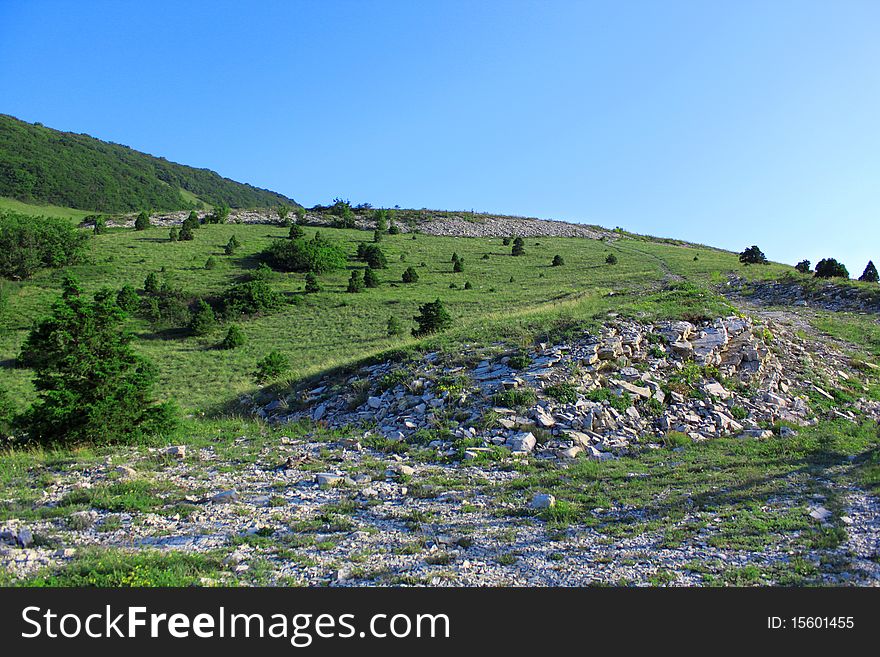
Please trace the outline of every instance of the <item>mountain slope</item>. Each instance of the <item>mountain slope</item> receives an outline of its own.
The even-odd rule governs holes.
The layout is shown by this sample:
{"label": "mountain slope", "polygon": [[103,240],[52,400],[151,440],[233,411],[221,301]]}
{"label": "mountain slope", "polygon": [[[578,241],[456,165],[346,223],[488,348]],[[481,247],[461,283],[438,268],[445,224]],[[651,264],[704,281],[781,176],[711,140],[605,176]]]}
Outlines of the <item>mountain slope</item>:
{"label": "mountain slope", "polygon": [[86,135],[56,131],[38,124],[30,124],[7,115],[0,115],[0,195],[24,201],[108,212],[136,211],[146,208],[157,210],[182,210],[198,205],[199,201],[212,205],[225,204],[231,207],[262,207],[296,203],[283,195],[224,178],[212,171],[178,164],[116,144],[102,141]]}

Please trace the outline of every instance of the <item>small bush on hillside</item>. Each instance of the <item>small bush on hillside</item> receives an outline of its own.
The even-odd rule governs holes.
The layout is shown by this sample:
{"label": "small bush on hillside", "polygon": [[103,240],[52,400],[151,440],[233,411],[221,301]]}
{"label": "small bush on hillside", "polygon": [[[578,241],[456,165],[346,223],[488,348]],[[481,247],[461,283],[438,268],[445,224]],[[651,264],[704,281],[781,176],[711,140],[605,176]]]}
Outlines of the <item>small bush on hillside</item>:
{"label": "small bush on hillside", "polygon": [[213,224],[225,224],[229,218],[230,208],[224,204],[221,204],[214,209],[211,213],[206,216],[206,223]]}
{"label": "small bush on hillside", "polygon": [[615,265],[618,263],[618,259],[615,254],[612,253],[607,256],[605,262],[610,265]]}
{"label": "small bush on hillside", "polygon": [[876,283],[880,280],[880,276],[873,262],[869,261],[863,273],[858,280],[864,282]]}
{"label": "small bush on hillside", "polygon": [[383,209],[378,209],[374,211],[373,217],[376,224],[376,233],[379,234],[383,233],[388,230],[388,211]]}
{"label": "small bush on hillside", "polygon": [[201,223],[197,212],[194,210],[189,213],[187,218],[182,222],[181,229],[188,228],[192,231],[198,229]]}
{"label": "small bush on hillside", "polygon": [[400,229],[395,223],[391,222],[387,231],[389,235],[397,235],[401,233]]}
{"label": "small bush on hillside", "polygon": [[209,334],[216,328],[217,324],[215,313],[208,303],[201,299],[198,302],[189,325],[190,331],[197,336],[204,336]]}
{"label": "small bush on hillside", "polygon": [[460,260],[456,260],[453,264],[453,272],[458,273],[460,273],[464,271],[464,263],[463,259],[458,259]]}
{"label": "small bush on hillside", "polygon": [[306,221],[306,211],[304,207],[299,207],[295,209],[296,219],[296,223],[300,225],[304,225]]}
{"label": "small bush on hillside", "polygon": [[826,258],[821,260],[820,260],[815,269],[815,277],[822,278],[832,278],[836,277],[849,278],[849,273],[845,266],[833,258]]}
{"label": "small bush on hillside", "polygon": [[300,239],[304,237],[305,233],[304,229],[300,225],[296,224],[292,224],[290,227],[288,236],[290,240]]}
{"label": "small bush on hillside", "polygon": [[625,412],[627,408],[633,405],[631,396],[627,392],[623,392],[619,395],[607,388],[601,388],[590,391],[585,395],[588,400],[596,402],[601,402],[606,401],[619,412]]}
{"label": "small bush on hillside", "polygon": [[179,232],[177,228],[176,227],[172,227],[169,232],[169,241],[174,242],[180,241],[179,240]]}
{"label": "small bush on hillside", "polygon": [[83,254],[87,236],[79,232],[66,220],[42,217],[31,217],[14,213],[0,212],[0,277],[12,279],[27,279],[42,267],[58,268],[74,264],[80,260]]}
{"label": "small bush on hillside", "polygon": [[223,340],[219,343],[218,348],[225,350],[233,349],[242,346],[246,343],[246,338],[244,333],[241,328],[234,324],[229,326],[226,334]]}
{"label": "small bush on hillside", "polygon": [[464,289],[467,290],[471,290],[473,287],[470,281],[466,281],[464,285]]}
{"label": "small bush on hillside", "polygon": [[290,207],[282,204],[278,206],[276,210],[280,223],[285,226],[289,224],[289,219]]}
{"label": "small bush on hillside", "polygon": [[149,272],[144,281],[144,290],[146,293],[153,294],[158,293],[161,289],[162,285],[159,276],[156,272]]}
{"label": "small bush on hillside", "polygon": [[334,243],[320,238],[316,233],[316,238],[308,241],[303,239],[285,240],[275,240],[271,246],[262,253],[272,267],[277,270],[285,271],[322,273],[343,268],[347,265],[347,257],[343,250]]}
{"label": "small bush on hillside", "polygon": [[333,205],[330,207],[329,211],[333,218],[332,225],[337,228],[355,228],[355,217],[349,201],[340,198],[336,198]]}
{"label": "small bush on hillside", "polygon": [[456,262],[459,260],[459,256],[458,256],[457,252],[453,252],[450,262],[454,264]]}
{"label": "small bush on hillside", "polygon": [[321,291],[321,288],[318,282],[317,277],[312,273],[310,272],[306,274],[305,281],[305,293],[316,293]]}
{"label": "small bush on hillside", "polygon": [[404,283],[414,283],[418,282],[419,278],[418,274],[414,268],[410,266],[403,272],[401,281]]}
{"label": "small bush on hillside", "polygon": [[364,270],[363,277],[364,284],[366,288],[379,288],[380,282],[374,270],[369,266]]}
{"label": "small bush on hillside", "polygon": [[116,301],[119,306],[124,312],[129,313],[136,311],[140,307],[141,299],[135,288],[130,285],[124,285],[117,293]]}
{"label": "small bush on hillside", "polygon": [[287,356],[278,351],[272,351],[264,358],[257,362],[256,370],[254,374],[257,381],[261,383],[280,377],[289,371],[290,367],[289,360]]}
{"label": "small bush on hillside", "polygon": [[235,251],[241,246],[235,235],[232,235],[224,248],[225,255],[234,255]]}
{"label": "small bush on hillside", "polygon": [[183,226],[178,235],[178,241],[190,241],[194,240],[194,232],[192,228],[188,226]]}
{"label": "small bush on hillside", "polygon": [[392,337],[397,336],[403,334],[403,328],[400,321],[394,316],[389,316],[386,325],[387,335]]}
{"label": "small bush on hillside", "polygon": [[520,256],[525,254],[524,241],[521,237],[517,237],[513,242],[513,246],[511,252],[513,256]]}
{"label": "small bush on hillside", "polygon": [[412,335],[418,337],[448,329],[452,324],[452,319],[439,298],[433,302],[424,304],[419,307],[419,314],[413,318],[418,326],[412,330]]}
{"label": "small bush on hillside", "polygon": [[558,255],[555,255],[551,263],[553,267],[563,266],[565,263],[564,258],[560,255],[556,254]]}
{"label": "small bush on hillside", "polygon": [[151,227],[149,213],[142,211],[138,215],[134,223],[134,227],[136,231],[142,231],[147,229]]}
{"label": "small bush on hillside", "polygon": [[505,246],[509,246],[511,243],[511,238],[509,237],[504,237],[502,240],[502,244]]}
{"label": "small bush on hillside", "polygon": [[364,291],[364,282],[360,270],[352,270],[348,284],[347,292],[352,293],[358,293]]}
{"label": "small bush on hillside", "polygon": [[221,296],[221,302],[224,314],[228,317],[244,315],[252,315],[271,312],[284,304],[283,296],[271,288],[269,284],[261,280],[253,280],[233,285],[225,290]]}
{"label": "small bush on hillside", "polygon": [[383,231],[375,230],[373,236],[373,241],[374,243],[378,243],[382,241],[383,237]]}
{"label": "small bush on hillside", "polygon": [[213,256],[209,256],[205,263],[204,268],[207,270],[214,270],[217,266],[217,260]]}
{"label": "small bush on hillside", "polygon": [[106,234],[107,228],[106,218],[102,215],[92,215],[83,220],[88,222],[93,223],[93,231],[95,235]]}
{"label": "small bush on hillside", "polygon": [[53,306],[52,315],[34,326],[22,348],[21,358],[35,370],[34,382],[39,398],[24,416],[23,421],[28,439],[44,444],[67,442],[128,442],[140,436],[169,430],[175,423],[175,412],[171,406],[154,404],[152,392],[157,372],[150,362],[135,354],[130,345],[133,336],[125,330],[126,313],[116,304],[116,295],[109,290],[101,290],[91,299],[86,298],[74,278],[66,277],[62,295]]}
{"label": "small bush on hillside", "polygon": [[382,269],[387,268],[387,261],[386,257],[380,248],[374,244],[368,244],[365,249],[363,259],[372,269]]}
{"label": "small bush on hillside", "polygon": [[811,271],[811,262],[808,260],[802,260],[795,265],[795,269],[800,272],[806,274]]}
{"label": "small bush on hillside", "polygon": [[744,250],[739,256],[739,261],[744,264],[767,264],[767,259],[765,255],[758,246],[754,245]]}

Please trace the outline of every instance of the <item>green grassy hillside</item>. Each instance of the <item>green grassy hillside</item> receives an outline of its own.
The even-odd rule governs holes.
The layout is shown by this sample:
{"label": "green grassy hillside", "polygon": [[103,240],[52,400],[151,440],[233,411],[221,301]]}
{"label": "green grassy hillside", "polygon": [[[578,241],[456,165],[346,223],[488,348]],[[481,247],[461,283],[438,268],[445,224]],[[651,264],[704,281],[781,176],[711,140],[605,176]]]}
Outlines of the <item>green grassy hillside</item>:
{"label": "green grassy hillside", "polygon": [[181,165],[116,144],[102,141],[86,135],[56,131],[38,124],[30,124],[6,115],[0,115],[0,195],[29,203],[64,206],[93,211],[112,212],[136,211],[147,208],[158,210],[180,210],[204,204],[212,205],[225,204],[231,207],[262,207],[295,203],[291,199],[276,193],[224,178],[212,171]]}
{"label": "green grassy hillside", "polygon": [[[525,344],[597,323],[610,311],[639,318],[712,316],[731,311],[727,303],[709,288],[731,271],[752,276],[777,276],[792,269],[782,265],[743,267],[734,253],[625,238],[611,242],[573,238],[527,238],[525,256],[513,257],[500,239],[397,235],[387,236],[379,245],[388,257],[389,269],[377,270],[382,286],[355,295],[345,292],[351,269],[365,267],[352,259],[348,268],[320,276],[321,293],[303,294],[305,275],[276,273],[270,284],[295,302],[269,314],[239,322],[249,341],[244,347],[227,352],[213,348],[227,330],[223,323],[208,337],[192,337],[184,331],[155,331],[143,317],[130,319],[138,350],[156,362],[161,372],[160,394],[191,410],[210,410],[256,388],[252,374],[257,360],[273,349],[289,355],[296,377],[310,375],[391,349],[439,348],[457,351],[464,345]],[[155,228],[142,232],[120,228],[90,239],[88,261],[70,269],[89,291],[128,284],[140,289],[150,271],[189,297],[217,297],[224,288],[252,273],[259,265],[257,254],[275,240],[286,238],[287,229],[268,225],[228,225],[201,226],[192,242],[169,242],[167,230]],[[25,282],[6,282],[8,302],[0,320],[0,356],[7,385],[21,404],[31,400],[30,371],[11,367],[31,324],[46,314],[59,292],[63,271],[44,270]],[[419,304],[441,298],[455,320],[452,330],[418,341],[409,335]],[[371,241],[371,232],[321,228],[321,236],[336,241],[353,257],[359,241]],[[386,323],[391,315],[402,323],[405,335],[388,337]],[[416,284],[401,284],[401,274],[411,265],[421,276]],[[234,234],[242,245],[234,256],[224,256],[224,246]],[[454,273],[451,258],[454,251],[466,262],[464,272]],[[550,266],[557,253],[565,259],[563,267]],[[619,259],[615,266],[604,262],[611,252]],[[204,268],[209,256],[218,263],[215,269]],[[306,227],[306,238],[311,238],[317,229]]]}

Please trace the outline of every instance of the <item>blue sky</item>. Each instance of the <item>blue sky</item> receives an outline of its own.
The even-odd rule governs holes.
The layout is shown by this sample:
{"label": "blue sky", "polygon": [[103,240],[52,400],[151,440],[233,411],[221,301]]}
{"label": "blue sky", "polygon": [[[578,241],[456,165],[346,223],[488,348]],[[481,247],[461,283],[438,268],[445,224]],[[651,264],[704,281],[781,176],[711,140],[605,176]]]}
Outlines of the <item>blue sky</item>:
{"label": "blue sky", "polygon": [[793,263],[803,258],[838,257],[858,276],[870,257],[880,262],[880,2],[849,0],[546,2],[293,2],[119,2],[0,0],[0,111],[60,129],[89,134],[285,193],[307,206],[339,196],[380,206],[481,210],[587,222],[739,249],[758,243],[771,259]]}

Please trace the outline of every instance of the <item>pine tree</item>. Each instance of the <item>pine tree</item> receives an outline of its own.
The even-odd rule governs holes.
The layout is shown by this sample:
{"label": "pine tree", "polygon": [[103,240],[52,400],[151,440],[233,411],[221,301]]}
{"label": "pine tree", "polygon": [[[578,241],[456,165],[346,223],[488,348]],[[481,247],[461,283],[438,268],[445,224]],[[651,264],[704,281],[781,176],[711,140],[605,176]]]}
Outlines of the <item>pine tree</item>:
{"label": "pine tree", "polygon": [[452,325],[452,318],[445,309],[439,297],[435,302],[423,304],[419,308],[419,314],[413,318],[418,325],[417,328],[412,329],[412,335],[418,337],[447,329]]}
{"label": "pine tree", "polygon": [[388,336],[397,336],[402,334],[403,330],[402,326],[400,322],[396,317],[392,315],[388,319],[386,324]]}
{"label": "pine tree", "polygon": [[880,277],[876,268],[872,261],[869,261],[862,275],[859,277],[859,281],[865,282],[876,283],[880,281]]}
{"label": "pine tree", "polygon": [[809,260],[802,260],[796,264],[795,269],[800,272],[805,274],[811,272],[811,264]]}
{"label": "pine tree", "polygon": [[352,270],[350,278],[348,284],[347,292],[352,293],[358,293],[364,291],[364,282],[361,274],[359,270]]}
{"label": "pine tree", "polygon": [[380,286],[380,282],[377,276],[372,268],[368,266],[364,271],[363,277],[363,281],[366,288],[376,288]]}
{"label": "pine tree", "polygon": [[217,323],[216,317],[214,311],[208,303],[201,299],[197,305],[196,311],[193,313],[189,328],[194,335],[199,336],[204,336],[213,331]]}
{"label": "pine tree", "polygon": [[89,301],[74,278],[68,277],[64,280],[62,297],[55,303],[51,316],[35,325],[23,345],[20,359],[35,370],[34,384],[40,397],[25,415],[24,422],[29,439],[45,444],[60,442],[128,442],[139,436],[169,430],[175,424],[174,409],[169,405],[156,405],[152,400],[152,389],[156,380],[156,371],[150,362],[134,353],[130,345],[133,337],[125,328],[126,313],[120,308],[111,290],[101,290]]}
{"label": "pine tree", "polygon": [[144,289],[146,293],[150,294],[154,294],[159,292],[161,288],[161,283],[158,274],[155,272],[150,272],[146,277],[144,283]]}
{"label": "pine tree", "polygon": [[402,276],[402,283],[414,283],[418,282],[419,278],[418,274],[414,268],[410,266],[404,272]]}
{"label": "pine tree", "polygon": [[459,273],[464,271],[464,263],[463,259],[456,259],[453,264],[453,272]]}
{"label": "pine tree", "polygon": [[151,227],[149,214],[145,211],[141,211],[138,215],[134,223],[134,227],[136,231],[142,231],[147,229]]}
{"label": "pine tree", "polygon": [[245,344],[246,340],[245,334],[238,326],[233,324],[229,327],[225,337],[218,346],[221,349],[227,350],[236,348]]}
{"label": "pine tree", "polygon": [[318,282],[317,278],[313,272],[307,272],[305,279],[305,293],[316,293],[321,291],[321,288]]}
{"label": "pine tree", "polygon": [[744,264],[767,264],[767,258],[758,246],[754,245],[742,251],[739,257],[740,262]]}
{"label": "pine tree", "polygon": [[194,232],[190,226],[184,225],[181,229],[177,238],[181,241],[190,241],[194,240]]}
{"label": "pine tree", "polygon": [[299,239],[303,238],[305,233],[303,229],[300,225],[296,224],[291,224],[289,231],[289,239]]}
{"label": "pine tree", "polygon": [[524,241],[521,237],[517,237],[513,242],[512,253],[513,256],[520,256],[525,254]]}

